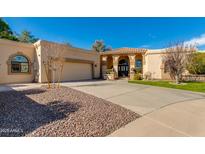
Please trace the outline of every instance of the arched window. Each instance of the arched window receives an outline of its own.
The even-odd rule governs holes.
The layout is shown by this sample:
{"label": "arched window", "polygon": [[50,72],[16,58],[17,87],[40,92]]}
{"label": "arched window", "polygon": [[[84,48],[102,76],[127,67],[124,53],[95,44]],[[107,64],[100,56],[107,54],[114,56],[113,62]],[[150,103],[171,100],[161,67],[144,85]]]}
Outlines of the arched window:
{"label": "arched window", "polygon": [[29,73],[30,71],[29,65],[29,61],[28,58],[22,55],[16,55],[10,58],[10,63],[9,61],[10,65],[10,72],[13,73]]}

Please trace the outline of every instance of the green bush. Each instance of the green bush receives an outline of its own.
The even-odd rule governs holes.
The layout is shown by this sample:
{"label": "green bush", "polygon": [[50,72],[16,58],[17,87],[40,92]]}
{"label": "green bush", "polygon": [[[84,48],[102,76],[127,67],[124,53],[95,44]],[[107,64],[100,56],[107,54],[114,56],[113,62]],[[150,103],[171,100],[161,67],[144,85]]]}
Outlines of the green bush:
{"label": "green bush", "polygon": [[192,54],[190,59],[187,65],[187,70],[188,70],[190,74],[205,74],[205,53],[195,53],[193,54]]}
{"label": "green bush", "polygon": [[134,80],[142,80],[142,74],[140,73],[135,73],[134,78]]}

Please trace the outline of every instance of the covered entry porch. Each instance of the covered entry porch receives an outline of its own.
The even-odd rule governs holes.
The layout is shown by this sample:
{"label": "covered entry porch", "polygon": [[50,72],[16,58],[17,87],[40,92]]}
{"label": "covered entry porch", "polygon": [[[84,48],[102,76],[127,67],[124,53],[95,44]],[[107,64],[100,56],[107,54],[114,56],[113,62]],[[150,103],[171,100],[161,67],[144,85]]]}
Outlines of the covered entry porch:
{"label": "covered entry porch", "polygon": [[121,48],[119,49],[105,52],[101,53],[101,74],[103,77],[107,76],[111,71],[114,75],[114,79],[127,77],[130,78],[134,71],[136,71],[140,73],[143,73],[143,64],[145,63],[145,59],[144,57],[146,50],[147,49],[128,48]]}

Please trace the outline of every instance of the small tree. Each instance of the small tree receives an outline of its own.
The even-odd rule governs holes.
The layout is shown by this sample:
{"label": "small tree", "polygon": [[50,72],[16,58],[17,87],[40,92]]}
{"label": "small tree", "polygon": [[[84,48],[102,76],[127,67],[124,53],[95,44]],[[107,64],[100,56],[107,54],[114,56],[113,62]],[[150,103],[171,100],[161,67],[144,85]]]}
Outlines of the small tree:
{"label": "small tree", "polygon": [[94,50],[98,52],[104,52],[105,48],[105,45],[103,41],[97,40],[96,40],[92,47],[93,49]]}
{"label": "small tree", "polygon": [[38,39],[39,38],[35,38],[31,33],[31,32],[25,30],[23,31],[22,31],[18,38],[20,42],[29,43],[35,43]]}
{"label": "small tree", "polygon": [[100,40],[96,40],[94,44],[92,45],[92,49],[97,52],[101,52],[108,51],[112,50],[112,47],[110,46],[106,47],[106,44],[105,46],[104,41]]}
{"label": "small tree", "polygon": [[[47,45],[44,52],[45,52],[45,56],[43,62],[47,79],[48,87],[48,88],[55,87],[60,87],[60,84],[62,76],[63,68],[65,60],[64,56],[64,51],[66,47],[62,48],[63,47],[56,44],[50,44],[52,45]],[[57,86],[56,85],[57,82]]]}
{"label": "small tree", "polygon": [[186,45],[183,43],[174,43],[176,44],[171,44],[171,46],[170,47],[165,49],[166,50],[164,56],[163,54],[163,59],[165,64],[166,70],[169,72],[170,76],[176,80],[176,84],[178,84],[180,83],[181,77],[185,70],[187,65],[190,62],[188,61],[190,54],[191,54],[196,51],[196,47],[191,45]]}

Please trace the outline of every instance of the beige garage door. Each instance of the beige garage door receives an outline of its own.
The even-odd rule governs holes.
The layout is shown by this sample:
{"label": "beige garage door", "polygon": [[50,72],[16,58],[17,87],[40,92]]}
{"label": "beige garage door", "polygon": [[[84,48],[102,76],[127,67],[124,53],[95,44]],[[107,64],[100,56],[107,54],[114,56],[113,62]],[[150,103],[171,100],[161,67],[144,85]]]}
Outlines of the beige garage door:
{"label": "beige garage door", "polygon": [[62,76],[62,81],[68,81],[83,80],[92,79],[92,66],[91,64],[83,63],[76,63],[66,62],[64,65]]}

